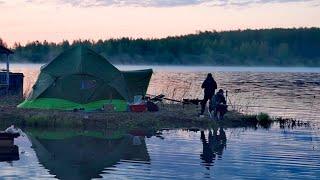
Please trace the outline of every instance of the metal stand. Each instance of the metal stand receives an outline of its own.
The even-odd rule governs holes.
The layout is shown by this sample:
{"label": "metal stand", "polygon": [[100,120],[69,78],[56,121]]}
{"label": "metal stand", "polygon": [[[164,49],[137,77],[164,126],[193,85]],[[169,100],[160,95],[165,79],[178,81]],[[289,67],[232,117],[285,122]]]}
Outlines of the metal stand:
{"label": "metal stand", "polygon": [[9,95],[10,80],[10,76],[9,63],[9,54],[7,54],[6,69],[6,79],[7,91],[7,95]]}

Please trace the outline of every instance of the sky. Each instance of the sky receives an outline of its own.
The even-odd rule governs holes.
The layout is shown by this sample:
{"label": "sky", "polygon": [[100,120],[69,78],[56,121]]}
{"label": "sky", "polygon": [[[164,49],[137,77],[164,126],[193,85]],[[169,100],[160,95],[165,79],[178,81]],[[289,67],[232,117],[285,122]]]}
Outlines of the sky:
{"label": "sky", "polygon": [[271,28],[312,27],[320,27],[320,0],[206,0],[0,0],[0,36],[10,47],[16,42],[23,44],[37,40],[42,41],[46,40],[50,42],[60,42],[63,40],[90,39],[94,40],[125,37],[140,38],[157,38],[194,33],[198,31],[213,30],[221,31],[226,30]]}

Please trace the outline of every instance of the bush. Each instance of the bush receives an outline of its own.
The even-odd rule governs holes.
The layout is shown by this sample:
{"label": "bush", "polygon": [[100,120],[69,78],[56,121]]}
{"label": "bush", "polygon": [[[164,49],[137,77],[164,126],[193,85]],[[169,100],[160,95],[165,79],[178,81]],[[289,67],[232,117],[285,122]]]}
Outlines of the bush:
{"label": "bush", "polygon": [[259,123],[267,123],[271,122],[271,118],[270,117],[267,113],[261,113],[263,112],[259,113],[257,116],[257,119]]}

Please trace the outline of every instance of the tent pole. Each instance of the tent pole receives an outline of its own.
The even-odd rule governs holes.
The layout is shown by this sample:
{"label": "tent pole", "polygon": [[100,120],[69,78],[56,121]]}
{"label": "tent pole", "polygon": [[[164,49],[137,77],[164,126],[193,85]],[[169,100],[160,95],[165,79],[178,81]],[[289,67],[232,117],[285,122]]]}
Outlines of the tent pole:
{"label": "tent pole", "polygon": [[7,54],[6,69],[6,77],[7,91],[7,96],[9,93],[10,81],[9,77],[10,78],[9,62],[9,54]]}

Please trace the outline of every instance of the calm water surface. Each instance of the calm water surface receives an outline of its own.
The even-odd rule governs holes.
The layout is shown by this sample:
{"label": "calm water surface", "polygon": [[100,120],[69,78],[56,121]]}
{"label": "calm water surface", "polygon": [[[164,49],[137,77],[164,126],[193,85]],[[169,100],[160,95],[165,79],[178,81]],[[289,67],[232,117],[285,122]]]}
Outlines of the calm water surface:
{"label": "calm water surface", "polygon": [[237,179],[318,179],[320,175],[320,139],[319,128],[315,126],[280,129],[278,125],[274,125],[269,129],[236,128],[200,131],[194,132],[181,129],[163,131],[155,136],[133,136],[137,134],[124,134],[115,138],[108,136],[90,136],[90,133],[79,132],[76,136],[69,132],[53,131],[36,132],[26,130],[26,136],[17,138],[16,144],[19,146],[20,160],[9,162],[0,162],[0,173],[2,178],[15,179],[28,177],[50,179],[90,179],[94,178],[115,179],[204,179],[208,178]]}
{"label": "calm water surface", "polygon": [[[178,99],[187,98],[201,98],[203,94],[199,87],[208,72],[212,72],[220,87],[229,91],[229,106],[247,113],[266,112],[274,116],[289,117],[311,122],[309,126],[305,126],[290,128],[280,128],[278,124],[273,124],[270,129],[256,128],[232,128],[216,130],[208,130],[195,132],[181,129],[160,131],[157,135],[135,133],[113,132],[90,132],[84,131],[74,132],[59,130],[46,131],[42,132],[26,129],[24,137],[19,137],[15,143],[19,148],[19,160],[14,161],[0,162],[0,179],[16,179],[28,177],[34,179],[93,179],[97,178],[112,179],[205,179],[209,178],[234,179],[320,179],[320,97],[320,68],[273,68],[205,67],[167,67],[159,66],[153,67],[155,72],[151,80],[148,94],[158,94],[162,93],[169,97]],[[13,64],[12,71],[25,73],[25,93],[30,90],[39,72],[40,65],[20,64]],[[133,69],[150,68],[146,66],[119,66],[120,69]]]}

